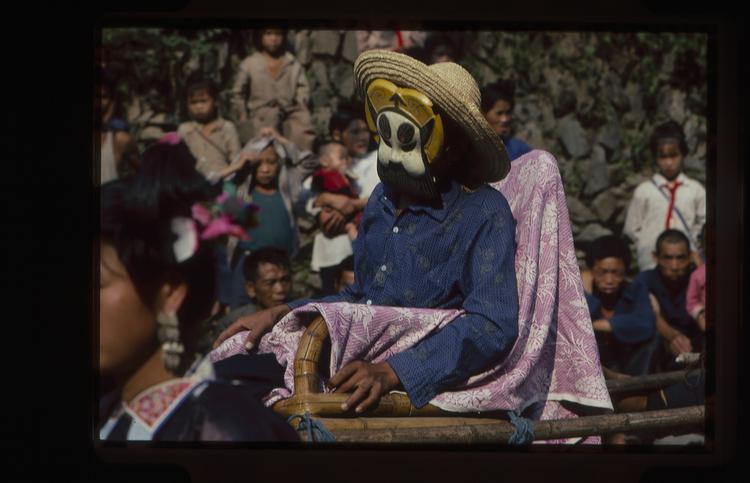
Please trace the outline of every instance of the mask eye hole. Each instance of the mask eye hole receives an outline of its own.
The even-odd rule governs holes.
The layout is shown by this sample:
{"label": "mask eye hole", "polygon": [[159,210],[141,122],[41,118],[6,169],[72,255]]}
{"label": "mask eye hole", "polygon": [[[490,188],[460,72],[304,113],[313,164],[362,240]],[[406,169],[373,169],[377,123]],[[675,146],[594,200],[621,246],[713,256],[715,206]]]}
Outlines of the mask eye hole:
{"label": "mask eye hole", "polygon": [[378,127],[380,136],[386,141],[390,141],[391,135],[390,124],[386,116],[381,116],[378,122]]}
{"label": "mask eye hole", "polygon": [[397,136],[400,144],[405,147],[406,145],[410,145],[414,137],[415,130],[412,124],[406,123],[402,123],[397,130]]}

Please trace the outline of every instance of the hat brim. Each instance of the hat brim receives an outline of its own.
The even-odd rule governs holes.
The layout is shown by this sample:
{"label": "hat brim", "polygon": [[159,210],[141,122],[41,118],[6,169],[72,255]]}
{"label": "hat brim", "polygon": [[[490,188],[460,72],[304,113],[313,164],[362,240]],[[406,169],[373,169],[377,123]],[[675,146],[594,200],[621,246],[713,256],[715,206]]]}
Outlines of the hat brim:
{"label": "hat brim", "polygon": [[401,87],[412,88],[421,91],[466,133],[479,159],[473,160],[467,159],[476,173],[474,177],[478,183],[489,183],[496,182],[504,178],[510,169],[510,161],[501,138],[491,127],[477,105],[459,92],[452,90],[448,82],[427,65],[407,55],[387,50],[372,50],[362,53],[355,62],[354,73],[358,90],[364,99],[367,86],[375,79],[385,79]]}

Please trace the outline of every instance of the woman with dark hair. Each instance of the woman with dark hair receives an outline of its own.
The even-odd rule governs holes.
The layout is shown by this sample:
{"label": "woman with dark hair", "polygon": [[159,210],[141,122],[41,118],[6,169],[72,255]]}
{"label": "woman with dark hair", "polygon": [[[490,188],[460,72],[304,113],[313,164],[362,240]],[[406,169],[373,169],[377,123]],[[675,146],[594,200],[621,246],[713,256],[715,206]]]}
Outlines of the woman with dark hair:
{"label": "woman with dark hair", "polygon": [[513,110],[515,106],[515,86],[509,81],[500,81],[488,85],[481,89],[481,110],[485,118],[489,123],[495,132],[500,135],[506,148],[506,150],[511,161],[531,151],[532,148],[523,141],[517,138],[511,136],[511,128],[513,117]]}
{"label": "woman with dark hair", "polygon": [[143,168],[134,179],[114,181],[103,185],[100,244],[100,324],[99,367],[102,378],[110,382],[110,391],[100,399],[100,438],[104,440],[231,441],[276,440],[297,440],[296,433],[281,419],[264,406],[259,399],[273,388],[283,384],[283,375],[273,360],[261,356],[228,359],[215,364],[200,356],[201,322],[208,318],[214,299],[214,240],[221,235],[244,233],[243,225],[252,224],[253,207],[225,194],[218,205],[209,206],[208,184],[195,169],[187,146],[175,135],[169,135],[144,153]]}

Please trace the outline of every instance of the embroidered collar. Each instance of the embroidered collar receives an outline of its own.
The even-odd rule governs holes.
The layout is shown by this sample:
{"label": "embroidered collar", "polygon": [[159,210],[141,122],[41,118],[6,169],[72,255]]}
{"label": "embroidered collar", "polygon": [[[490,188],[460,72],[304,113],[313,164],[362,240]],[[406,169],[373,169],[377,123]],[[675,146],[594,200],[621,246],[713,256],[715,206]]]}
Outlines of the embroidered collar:
{"label": "embroidered collar", "polygon": [[124,403],[124,408],[133,418],[141,423],[147,428],[152,431],[164,420],[197,383],[195,380],[182,378],[178,379],[172,379],[151,387],[141,392],[129,403]]}

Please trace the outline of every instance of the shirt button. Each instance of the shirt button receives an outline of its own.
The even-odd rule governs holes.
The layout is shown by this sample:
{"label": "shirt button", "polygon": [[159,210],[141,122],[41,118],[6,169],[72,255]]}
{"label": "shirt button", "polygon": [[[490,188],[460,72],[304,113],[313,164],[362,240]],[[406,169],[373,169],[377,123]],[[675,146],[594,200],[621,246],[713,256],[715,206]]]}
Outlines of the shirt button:
{"label": "shirt button", "polygon": [[367,305],[372,305],[372,302],[369,298],[366,302]]}
{"label": "shirt button", "polygon": [[387,266],[386,265],[382,265],[381,267],[381,271],[385,272],[387,270]]}
{"label": "shirt button", "polygon": [[394,227],[393,229],[393,233],[398,233],[399,229],[398,227]]}

